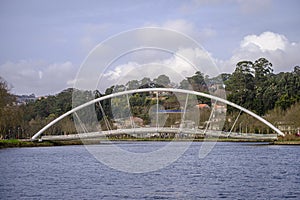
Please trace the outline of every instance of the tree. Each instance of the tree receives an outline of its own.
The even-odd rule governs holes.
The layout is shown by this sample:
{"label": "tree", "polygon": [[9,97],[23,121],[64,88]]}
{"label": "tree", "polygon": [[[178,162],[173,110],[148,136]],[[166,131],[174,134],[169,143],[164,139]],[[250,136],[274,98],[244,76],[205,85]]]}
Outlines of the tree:
{"label": "tree", "polygon": [[71,134],[77,133],[76,132],[76,128],[74,123],[71,119],[66,117],[67,118],[64,118],[61,122],[61,132],[66,135]]}
{"label": "tree", "polygon": [[193,90],[197,91],[198,92],[208,92],[208,89],[204,78],[204,74],[199,71],[197,71],[192,77],[188,77],[187,79],[190,85],[192,86]]}
{"label": "tree", "polygon": [[56,107],[54,110],[57,112],[54,114],[58,115],[61,115],[66,112],[72,109],[72,102],[73,88],[69,88],[64,90],[57,95],[56,96],[55,108]]}
{"label": "tree", "polygon": [[235,71],[225,83],[226,85],[226,89],[231,92],[227,95],[228,99],[228,100],[233,102],[246,108],[251,109],[253,108],[253,99],[255,95],[254,90],[254,80],[253,63],[250,61],[242,61],[238,63],[237,63]]}
{"label": "tree", "polygon": [[147,77],[144,77],[141,81],[140,79],[139,85],[140,83],[140,87],[146,85],[150,84],[151,83],[151,79]]}
{"label": "tree", "polygon": [[[103,102],[102,104],[104,111],[103,115],[107,116],[108,117],[112,118],[113,116],[111,109],[111,99],[107,99],[101,102]],[[114,86],[111,87],[106,89],[105,94],[105,95],[109,95],[113,93],[114,89]]]}
{"label": "tree", "polygon": [[295,66],[294,69],[293,73],[297,75],[300,75],[300,67],[299,66]]}
{"label": "tree", "polygon": [[236,68],[234,73],[240,73],[246,75],[250,75],[254,76],[254,65],[252,61],[241,61],[236,64]]}
{"label": "tree", "polygon": [[185,79],[181,81],[180,84],[179,88],[182,89],[189,89],[190,85],[188,80]]}
{"label": "tree", "polygon": [[127,88],[123,85],[115,85],[113,93],[114,92],[115,93],[125,91],[126,89]]}
{"label": "tree", "polygon": [[[98,120],[101,120],[103,118],[103,114],[102,112],[103,104],[102,106],[101,102],[96,102],[95,105],[95,110],[97,117]],[[95,99],[99,98],[103,96],[99,91],[100,90],[95,90],[94,93]]]}
{"label": "tree", "polygon": [[9,89],[8,88],[7,83],[1,76],[0,79],[0,109],[1,109],[8,105],[13,103],[16,100],[14,96],[13,95],[9,93]]}
{"label": "tree", "polygon": [[10,93],[8,88],[7,83],[1,76],[0,78],[0,129],[0,138],[18,138],[18,135],[17,135],[20,125],[21,124],[23,115],[15,104],[16,100],[15,96]]}
{"label": "tree", "polygon": [[272,63],[271,63],[265,58],[260,58],[254,62],[253,67],[255,71],[255,78],[257,81],[261,81],[261,79],[265,79],[267,75],[273,72]]}
{"label": "tree", "polygon": [[167,87],[169,86],[171,82],[169,77],[165,75],[159,75],[155,80],[154,78],[154,83],[156,83],[158,85],[163,85],[161,86]]}
{"label": "tree", "polygon": [[283,94],[285,95],[279,96],[281,97],[277,100],[275,105],[278,107],[279,107],[283,110],[285,110],[291,106],[291,105],[295,103],[295,100],[291,98],[290,98],[288,94]]}
{"label": "tree", "polygon": [[296,127],[300,128],[300,102],[299,102],[295,104],[290,107],[285,114],[284,119],[288,122],[295,125],[295,127]]}
{"label": "tree", "polygon": [[221,76],[221,81],[222,79],[223,83],[228,80],[231,76],[232,75],[227,73],[223,73],[218,76]]}
{"label": "tree", "polygon": [[139,87],[139,82],[136,80],[132,80],[126,83],[127,90],[131,90],[136,89]]}
{"label": "tree", "polygon": [[263,58],[260,58],[254,62],[253,67],[255,72],[254,77],[255,75],[254,80],[255,96],[253,104],[255,107],[256,112],[261,115],[262,115],[267,111],[269,106],[266,102],[271,103],[271,102],[267,100],[270,98],[265,95],[269,85],[268,80],[272,74],[273,70],[272,67],[272,63],[270,63],[267,59]]}

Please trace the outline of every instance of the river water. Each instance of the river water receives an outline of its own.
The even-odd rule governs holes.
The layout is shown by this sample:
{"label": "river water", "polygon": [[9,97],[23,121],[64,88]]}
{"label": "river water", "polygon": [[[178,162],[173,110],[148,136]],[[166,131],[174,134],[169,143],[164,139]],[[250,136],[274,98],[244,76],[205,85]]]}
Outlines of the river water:
{"label": "river water", "polygon": [[[300,146],[272,146],[253,143],[217,143],[215,147],[204,159],[198,159],[201,142],[194,142],[190,147],[177,161],[162,169],[153,172],[132,174],[112,169],[98,161],[82,146],[43,147],[35,148],[13,148],[0,150],[0,199],[198,199],[202,198],[211,199],[282,199],[287,198],[300,199]],[[136,152],[143,145],[143,151],[148,148],[160,147],[164,142],[125,142],[118,145],[125,148],[129,147]],[[98,145],[101,149],[106,145]]]}

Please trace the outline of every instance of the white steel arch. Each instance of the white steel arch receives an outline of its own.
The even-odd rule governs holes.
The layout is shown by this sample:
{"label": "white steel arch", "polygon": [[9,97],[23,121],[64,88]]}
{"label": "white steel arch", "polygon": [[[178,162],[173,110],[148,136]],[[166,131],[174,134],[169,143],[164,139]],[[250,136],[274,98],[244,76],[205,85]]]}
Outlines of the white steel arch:
{"label": "white steel arch", "polygon": [[123,95],[126,95],[134,93],[149,92],[174,92],[188,94],[200,96],[212,99],[226,104],[236,108],[252,116],[265,124],[273,130],[279,135],[281,136],[285,136],[284,133],[277,128],[272,124],[258,115],[247,109],[229,101],[206,93],[180,89],[170,88],[143,88],[145,89],[141,89],[129,90],[121,92],[115,93],[95,99],[92,100],[72,109],[52,121],[40,130],[30,139],[34,140],[38,140],[36,139],[45,131],[50,127],[67,116],[83,108],[93,104],[97,102],[103,101],[103,100]]}

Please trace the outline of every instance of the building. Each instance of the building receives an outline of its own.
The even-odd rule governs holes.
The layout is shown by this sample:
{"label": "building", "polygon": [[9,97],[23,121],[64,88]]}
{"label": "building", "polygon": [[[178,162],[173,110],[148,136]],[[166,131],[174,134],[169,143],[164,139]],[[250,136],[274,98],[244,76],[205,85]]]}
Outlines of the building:
{"label": "building", "polygon": [[210,109],[210,106],[206,104],[201,104],[203,103],[196,105],[197,108],[202,109]]}
{"label": "building", "polygon": [[299,128],[297,129],[295,125],[292,123],[285,122],[281,121],[282,122],[278,122],[277,125],[278,129],[282,131],[285,134],[292,134],[297,133],[298,130],[299,132]]}
{"label": "building", "polygon": [[27,103],[32,102],[33,102],[37,100],[37,99],[34,94],[29,94],[31,95],[16,95],[17,105],[29,104]]}
{"label": "building", "polygon": [[139,127],[144,127],[144,120],[138,117],[128,117],[130,118],[115,119],[114,127],[116,127],[118,129],[128,128]]}

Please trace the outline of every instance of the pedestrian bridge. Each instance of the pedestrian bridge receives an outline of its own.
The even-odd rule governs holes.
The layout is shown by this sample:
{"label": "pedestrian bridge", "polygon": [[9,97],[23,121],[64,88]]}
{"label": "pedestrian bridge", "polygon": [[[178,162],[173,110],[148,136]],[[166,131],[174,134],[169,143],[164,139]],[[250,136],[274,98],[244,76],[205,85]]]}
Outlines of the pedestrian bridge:
{"label": "pedestrian bridge", "polygon": [[[98,98],[92,100],[72,109],[54,120],[48,124],[35,134],[31,139],[36,140],[40,138],[40,136],[42,140],[67,140],[80,139],[97,138],[112,135],[129,134],[133,136],[142,137],[149,137],[158,134],[160,135],[173,134],[177,137],[183,137],[192,138],[196,136],[209,137],[223,137],[241,139],[273,140],[277,140],[277,136],[285,136],[281,131],[268,121],[249,110],[227,100],[213,95],[195,91],[171,88],[145,88],[143,89],[129,90],[112,94]],[[183,118],[181,121],[182,124],[184,121],[189,95],[199,96],[207,98],[213,100],[215,104],[218,102],[237,108],[240,112],[244,112],[250,115],[263,123],[267,126],[274,131],[274,134],[256,134],[236,133],[232,132],[233,128],[228,132],[224,132],[219,130],[211,130],[207,125],[205,129],[200,129],[193,127],[191,128],[183,127],[181,123],[180,126],[176,128],[172,127],[161,127],[157,124],[153,127],[136,127],[132,126],[131,128],[112,129],[105,131],[92,132],[86,131],[82,131],[85,133],[81,133],[72,135],[62,135],[42,136],[43,133],[49,128],[67,116],[72,114],[86,107],[110,98],[119,97],[123,95],[126,95],[140,93],[144,92],[166,92],[170,92],[184,94],[186,95],[186,101],[185,105],[183,109]],[[156,118],[158,119],[158,106],[159,102],[157,99],[157,106]],[[130,102],[128,101],[129,107],[130,109]],[[211,121],[211,115],[208,121]],[[236,122],[238,118],[234,121]],[[232,125],[235,126],[235,123]],[[156,123],[158,123],[157,119]]]}
{"label": "pedestrian bridge", "polygon": [[123,129],[112,130],[108,131],[95,132],[74,134],[70,135],[60,135],[42,136],[41,139],[43,141],[59,141],[87,139],[96,139],[103,138],[109,136],[129,135],[138,138],[149,138],[154,137],[165,138],[169,139],[171,134],[178,139],[191,139],[199,137],[221,138],[237,139],[244,140],[255,140],[262,141],[277,140],[277,134],[262,134],[242,133],[215,131],[211,131],[211,130],[204,132],[204,130],[196,129],[184,129],[179,132],[178,128],[158,128],[148,128]]}

